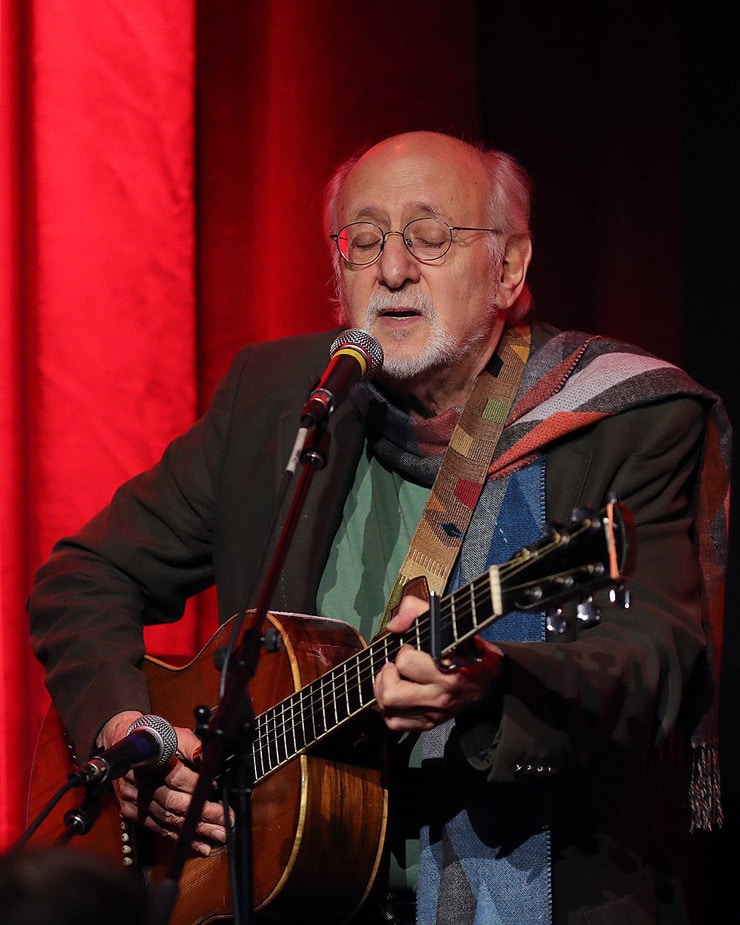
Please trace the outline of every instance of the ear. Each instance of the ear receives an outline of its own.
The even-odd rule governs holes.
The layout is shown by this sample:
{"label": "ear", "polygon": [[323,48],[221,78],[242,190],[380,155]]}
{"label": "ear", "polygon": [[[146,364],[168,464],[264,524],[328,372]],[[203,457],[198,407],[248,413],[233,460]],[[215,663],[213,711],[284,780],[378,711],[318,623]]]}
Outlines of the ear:
{"label": "ear", "polygon": [[512,234],[507,241],[501,271],[501,277],[499,285],[499,295],[502,306],[508,308],[512,306],[519,296],[525,284],[527,270],[532,256],[532,246],[530,236],[522,234]]}

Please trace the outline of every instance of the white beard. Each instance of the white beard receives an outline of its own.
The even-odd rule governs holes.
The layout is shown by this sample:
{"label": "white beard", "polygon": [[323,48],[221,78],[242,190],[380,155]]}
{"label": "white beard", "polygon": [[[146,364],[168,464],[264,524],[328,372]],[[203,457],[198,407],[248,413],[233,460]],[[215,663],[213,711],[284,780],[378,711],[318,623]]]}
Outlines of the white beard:
{"label": "white beard", "polygon": [[[488,336],[492,322],[498,312],[498,307],[492,297],[487,318],[488,323],[460,338],[454,336],[439,323],[436,308],[432,299],[423,293],[409,291],[401,295],[388,291],[379,291],[371,296],[366,313],[364,324],[365,329],[372,332],[372,326],[381,313],[402,305],[404,309],[411,309],[426,319],[430,327],[430,335],[426,344],[413,356],[393,356],[391,350],[386,350],[381,377],[391,382],[406,382],[417,378],[433,370],[460,363],[463,359],[478,349]],[[400,344],[408,335],[404,329],[390,335]]]}

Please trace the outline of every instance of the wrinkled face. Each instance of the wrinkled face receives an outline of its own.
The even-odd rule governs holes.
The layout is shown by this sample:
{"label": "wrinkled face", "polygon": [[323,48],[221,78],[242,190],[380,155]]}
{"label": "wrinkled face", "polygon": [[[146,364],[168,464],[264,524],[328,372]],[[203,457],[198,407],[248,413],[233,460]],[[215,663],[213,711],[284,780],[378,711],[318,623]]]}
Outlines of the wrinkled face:
{"label": "wrinkled face", "polygon": [[[468,365],[475,376],[498,340],[502,323],[496,312],[500,265],[493,257],[489,232],[455,231],[451,249],[440,259],[426,263],[420,262],[406,248],[400,235],[390,235],[377,262],[360,268],[343,262],[343,323],[368,330],[381,342],[385,356],[383,376],[401,382],[449,364]],[[475,151],[456,139],[419,133],[390,139],[370,150],[349,173],[337,199],[338,227],[357,221],[372,221],[384,231],[401,231],[410,220],[436,216],[452,226],[487,227],[486,204],[488,188],[486,175]]]}

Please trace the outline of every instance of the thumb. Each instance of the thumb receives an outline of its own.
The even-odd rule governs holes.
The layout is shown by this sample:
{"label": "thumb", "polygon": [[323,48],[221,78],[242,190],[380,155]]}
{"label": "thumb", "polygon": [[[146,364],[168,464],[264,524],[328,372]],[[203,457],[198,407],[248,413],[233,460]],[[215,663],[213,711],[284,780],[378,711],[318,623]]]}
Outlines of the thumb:
{"label": "thumb", "polygon": [[200,739],[192,730],[184,727],[174,727],[178,741],[177,755],[187,763],[192,764],[196,762],[202,751],[202,743]]}
{"label": "thumb", "polygon": [[406,595],[401,600],[396,609],[392,618],[387,625],[387,629],[392,632],[400,633],[409,629],[416,618],[417,618],[428,609],[428,603],[422,599],[412,595]]}

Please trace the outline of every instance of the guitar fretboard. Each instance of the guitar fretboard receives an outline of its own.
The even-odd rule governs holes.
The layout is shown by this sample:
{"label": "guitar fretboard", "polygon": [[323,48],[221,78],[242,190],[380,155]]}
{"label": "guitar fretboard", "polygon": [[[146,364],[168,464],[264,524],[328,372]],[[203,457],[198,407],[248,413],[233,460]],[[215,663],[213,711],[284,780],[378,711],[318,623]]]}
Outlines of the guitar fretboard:
{"label": "guitar fretboard", "polygon": [[[363,649],[257,717],[253,747],[254,781],[259,780],[297,756],[360,713],[374,702],[374,683],[377,675],[386,663],[393,661],[402,645],[410,645],[420,651],[429,651],[431,630],[429,612],[421,615],[405,634],[388,634],[380,637]],[[444,598],[440,603],[440,646],[443,655],[473,635],[502,613],[499,567],[495,566],[468,585]]]}
{"label": "guitar fretboard", "polygon": [[[568,527],[552,527],[539,542],[520,550],[508,562],[492,567],[469,584],[439,601],[439,633],[434,648],[442,656],[511,610],[542,611],[549,605],[621,581],[623,572],[631,569],[630,550],[634,549],[633,526],[627,509],[612,501],[603,512],[585,516]],[[375,639],[371,644],[255,718],[253,769],[255,782],[290,761],[374,703],[374,681],[384,665],[393,660],[404,643],[420,651],[431,652],[432,623],[428,611],[420,616],[405,634],[388,634]]]}

